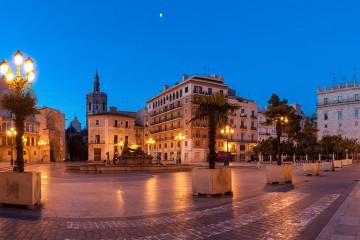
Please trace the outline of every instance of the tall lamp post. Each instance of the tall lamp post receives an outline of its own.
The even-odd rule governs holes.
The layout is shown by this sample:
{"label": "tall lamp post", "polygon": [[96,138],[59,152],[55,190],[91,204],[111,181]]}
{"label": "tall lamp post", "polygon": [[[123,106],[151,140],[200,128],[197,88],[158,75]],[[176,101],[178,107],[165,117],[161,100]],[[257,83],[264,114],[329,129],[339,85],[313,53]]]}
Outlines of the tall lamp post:
{"label": "tall lamp post", "polygon": [[179,145],[179,151],[177,155],[177,158],[176,163],[180,163],[181,165],[181,141],[185,139],[185,136],[180,133],[179,134],[175,136],[175,141],[177,141]]}
{"label": "tall lamp post", "polygon": [[283,116],[279,116],[276,120],[276,124],[277,140],[277,151],[278,155],[277,164],[280,165],[281,165],[282,161],[280,154],[281,154],[280,148],[281,138],[283,127],[283,125],[288,123],[288,118]]}
{"label": "tall lamp post", "polygon": [[[222,135],[226,135],[226,151],[228,154],[229,150],[229,145],[228,147],[229,141],[229,135],[230,137],[233,133],[234,135],[234,130],[232,129],[228,126],[226,126],[225,129],[221,129],[220,131]],[[229,165],[229,162],[231,159],[232,158],[224,160],[224,165]]]}
{"label": "tall lamp post", "polygon": [[145,142],[149,145],[148,146],[149,151],[147,152],[151,153],[148,155],[152,156],[151,149],[151,145],[154,145],[155,143],[155,139],[154,141],[151,137]]}
{"label": "tall lamp post", "polygon": [[[16,65],[16,74],[15,76],[8,63],[5,59],[0,63],[0,71],[3,80],[10,90],[14,90],[17,95],[21,97],[22,93],[26,90],[32,88],[32,83],[35,77],[34,64],[33,60],[29,57],[23,62],[23,54],[18,50],[14,56],[14,61]],[[24,121],[23,112],[13,113],[15,116],[15,126],[18,130],[18,134],[16,137],[16,148],[17,150],[16,165],[19,172],[24,172],[24,161],[22,151],[23,153],[22,139],[24,132]],[[25,73],[25,77],[21,76],[21,68],[22,64]]]}
{"label": "tall lamp post", "polygon": [[229,138],[228,140],[229,136],[230,136],[234,134],[234,130],[232,129],[228,126],[226,126],[225,129],[221,129],[220,131],[222,135],[226,135],[226,152],[230,152],[227,150],[229,149],[228,146]]}
{"label": "tall lamp post", "polygon": [[13,140],[17,133],[14,128],[9,128],[11,129],[7,131],[7,135],[11,138],[11,165],[15,164],[14,163],[13,158]]}

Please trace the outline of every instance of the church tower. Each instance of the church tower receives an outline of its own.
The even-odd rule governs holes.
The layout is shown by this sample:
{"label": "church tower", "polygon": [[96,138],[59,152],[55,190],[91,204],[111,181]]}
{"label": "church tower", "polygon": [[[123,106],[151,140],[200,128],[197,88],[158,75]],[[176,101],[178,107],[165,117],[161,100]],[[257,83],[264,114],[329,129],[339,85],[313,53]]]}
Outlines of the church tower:
{"label": "church tower", "polygon": [[86,116],[100,113],[105,112],[107,112],[107,94],[103,92],[100,91],[100,83],[98,74],[97,69],[94,78],[93,88],[93,92],[91,92],[86,94]]}

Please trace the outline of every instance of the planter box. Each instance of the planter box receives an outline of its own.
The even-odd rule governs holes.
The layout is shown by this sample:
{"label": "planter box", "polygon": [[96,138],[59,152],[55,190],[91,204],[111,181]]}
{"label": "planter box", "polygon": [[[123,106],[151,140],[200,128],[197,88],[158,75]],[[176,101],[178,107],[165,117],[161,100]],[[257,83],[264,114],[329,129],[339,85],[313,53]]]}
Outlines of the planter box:
{"label": "planter box", "polygon": [[334,167],[335,168],[342,168],[342,160],[335,160],[333,161]]}
{"label": "planter box", "polygon": [[292,165],[290,164],[284,164],[280,165],[274,164],[270,164],[266,166],[266,179],[267,183],[272,184],[280,184],[291,183],[292,181]]}
{"label": "planter box", "polygon": [[25,172],[21,173],[15,172],[4,172],[0,174],[0,204],[5,204],[26,205],[28,209],[32,209],[36,204],[40,203],[41,197],[41,172]]}
{"label": "planter box", "polygon": [[351,165],[353,162],[353,160],[351,159],[347,159],[348,161],[348,165]]}
{"label": "planter box", "polygon": [[226,193],[227,194],[232,193],[232,185],[231,168],[219,168],[215,169],[201,168],[194,168],[192,171],[192,191],[194,195],[199,195],[204,194],[209,195],[213,195]]}
{"label": "planter box", "polygon": [[343,166],[347,166],[348,164],[348,160],[347,159],[343,159],[342,161],[341,159],[342,165]]}
{"label": "planter box", "polygon": [[320,169],[320,163],[316,162],[318,163],[304,163],[303,166],[303,170],[306,176],[307,175],[319,175]]}
{"label": "planter box", "polygon": [[334,166],[333,162],[322,162],[321,165],[321,170],[324,171],[334,171]]}

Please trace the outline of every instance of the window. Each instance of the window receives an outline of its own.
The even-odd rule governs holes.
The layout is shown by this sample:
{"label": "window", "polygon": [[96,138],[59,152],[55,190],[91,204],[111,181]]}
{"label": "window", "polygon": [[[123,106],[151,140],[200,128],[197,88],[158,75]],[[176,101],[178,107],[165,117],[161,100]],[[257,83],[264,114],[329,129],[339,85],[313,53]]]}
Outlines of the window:
{"label": "window", "polygon": [[173,142],[171,142],[171,148],[173,148]]}
{"label": "window", "polygon": [[354,117],[357,118],[359,117],[359,110],[354,110]]}
{"label": "window", "polygon": [[118,153],[116,152],[118,151],[117,146],[114,146],[114,153]]}
{"label": "window", "polygon": [[223,90],[220,90],[220,94],[223,95],[224,95]]}
{"label": "window", "polygon": [[114,143],[116,144],[118,141],[118,135],[114,135]]}
{"label": "window", "polygon": [[184,112],[184,114],[187,115],[187,109],[185,107]]}
{"label": "window", "polygon": [[194,93],[202,93],[202,87],[200,86],[195,86],[194,89]]}
{"label": "window", "polygon": [[187,143],[189,142],[185,141],[185,147],[187,147]]}
{"label": "window", "polygon": [[36,153],[38,152],[34,151],[34,155],[38,154]]}
{"label": "window", "polygon": [[327,128],[327,125],[325,124],[324,128]]}
{"label": "window", "polygon": [[355,126],[358,126],[358,122],[355,122]]}
{"label": "window", "polygon": [[128,128],[129,128],[129,124],[127,120],[125,123],[125,127]]}
{"label": "window", "polygon": [[95,143],[100,143],[100,135],[95,135]]}
{"label": "window", "polygon": [[91,111],[91,103],[89,103],[89,111]]}
{"label": "window", "polygon": [[240,151],[245,151],[245,145],[240,145]]}
{"label": "window", "polygon": [[200,140],[196,140],[195,143],[195,147],[200,147]]}
{"label": "window", "polygon": [[328,120],[328,113],[326,113],[328,112],[324,113],[324,120]]}
{"label": "window", "polygon": [[99,125],[99,120],[95,120],[95,124],[98,125]]}
{"label": "window", "polygon": [[341,103],[342,101],[342,96],[338,96],[338,103]]}
{"label": "window", "polygon": [[185,103],[188,103],[188,98],[185,98]]}
{"label": "window", "polygon": [[211,96],[212,92],[212,88],[208,88],[208,94],[210,94]]}
{"label": "window", "polygon": [[161,149],[161,144],[159,144],[159,149]]}
{"label": "window", "polygon": [[164,146],[164,148],[167,148],[167,143],[165,143]]}
{"label": "window", "polygon": [[360,99],[359,94],[355,94],[354,97],[355,101],[359,101]]}
{"label": "window", "polygon": [[185,87],[185,93],[189,92],[188,91],[188,87]]}
{"label": "window", "polygon": [[340,122],[338,126],[341,127],[342,127],[342,124]]}
{"label": "window", "polygon": [[114,127],[118,127],[118,121],[116,119],[114,122]]}
{"label": "window", "polygon": [[324,103],[325,105],[328,104],[328,98],[324,98]]}
{"label": "window", "polygon": [[338,119],[341,120],[343,116],[342,111],[338,111]]}

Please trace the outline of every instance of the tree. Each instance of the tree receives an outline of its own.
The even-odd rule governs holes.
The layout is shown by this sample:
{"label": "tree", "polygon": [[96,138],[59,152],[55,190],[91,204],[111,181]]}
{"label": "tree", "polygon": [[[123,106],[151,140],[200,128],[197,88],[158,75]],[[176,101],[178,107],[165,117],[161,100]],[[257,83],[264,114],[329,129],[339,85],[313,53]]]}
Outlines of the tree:
{"label": "tree", "polygon": [[40,113],[35,106],[36,106],[37,102],[37,98],[34,91],[28,91],[24,92],[18,91],[10,91],[3,94],[0,98],[0,106],[11,113],[15,115],[15,127],[17,132],[16,139],[16,149],[17,155],[16,159],[17,171],[20,172],[24,172],[23,146],[22,138],[24,133],[24,129],[25,119],[30,116],[34,116],[39,113]]}
{"label": "tree", "polygon": [[193,122],[197,120],[206,120],[208,123],[208,136],[209,158],[209,169],[215,169],[215,162],[216,154],[215,150],[216,138],[216,129],[225,126],[228,122],[228,116],[230,112],[237,110],[240,106],[233,104],[229,103],[227,99],[220,92],[215,94],[206,96],[198,102],[194,102],[194,104],[199,104],[196,110],[194,115],[187,123]]}
{"label": "tree", "polygon": [[271,124],[275,124],[276,131],[277,137],[277,164],[280,165],[282,164],[281,159],[281,146],[280,148],[281,140],[281,136],[283,132],[289,131],[289,126],[285,126],[288,124],[291,125],[295,122],[293,116],[295,116],[294,113],[294,108],[291,107],[287,105],[287,100],[285,99],[284,98],[281,102],[279,98],[276,94],[272,94],[271,98],[268,101],[269,105],[264,113],[264,115],[266,119],[266,124],[270,125]]}

